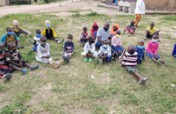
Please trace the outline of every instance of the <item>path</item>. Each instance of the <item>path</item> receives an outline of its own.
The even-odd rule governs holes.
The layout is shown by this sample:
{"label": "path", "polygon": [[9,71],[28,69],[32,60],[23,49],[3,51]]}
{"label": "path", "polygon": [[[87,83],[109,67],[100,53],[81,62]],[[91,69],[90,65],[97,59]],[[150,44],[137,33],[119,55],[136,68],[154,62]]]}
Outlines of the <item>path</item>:
{"label": "path", "polygon": [[[9,14],[24,13],[48,13],[52,12],[51,13],[55,12],[55,13],[59,12],[61,13],[60,15],[62,16],[67,15],[66,12],[68,13],[68,11],[73,10],[91,10],[102,14],[111,15],[116,15],[119,13],[116,9],[104,8],[97,5],[101,3],[97,1],[88,0],[72,2],[71,0],[68,1],[62,2],[60,7],[60,3],[54,3],[42,5],[26,5],[14,6],[10,6],[0,7],[0,16],[4,16]],[[64,12],[66,13],[63,13]]]}

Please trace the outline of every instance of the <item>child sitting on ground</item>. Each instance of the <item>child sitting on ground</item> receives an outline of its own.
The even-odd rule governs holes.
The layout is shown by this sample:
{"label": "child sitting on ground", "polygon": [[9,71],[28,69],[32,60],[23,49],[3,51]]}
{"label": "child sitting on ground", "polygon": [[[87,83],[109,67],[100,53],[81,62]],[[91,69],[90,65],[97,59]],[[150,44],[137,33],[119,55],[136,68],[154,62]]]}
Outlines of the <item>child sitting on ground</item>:
{"label": "child sitting on ground", "polygon": [[6,48],[8,46],[6,45],[10,42],[12,42],[15,43],[18,47],[19,45],[19,39],[16,35],[12,30],[11,28],[7,27],[6,29],[7,33],[3,35],[1,39],[1,43],[3,43]]}
{"label": "child sitting on ground", "polygon": [[91,31],[91,36],[95,37],[96,39],[97,32],[99,28],[98,24],[96,22],[94,23],[93,24]]}
{"label": "child sitting on ground", "polygon": [[155,27],[155,23],[153,22],[152,22],[149,27],[148,27],[146,32],[146,36],[145,40],[148,39],[152,39],[152,38],[156,33],[158,36],[158,40],[159,38],[159,34],[160,30],[159,32],[158,28]]}
{"label": "child sitting on ground", "polygon": [[172,56],[176,58],[176,45],[175,43],[174,48],[172,54]]}
{"label": "child sitting on ground", "polygon": [[112,53],[112,54],[115,60],[116,57],[121,55],[124,49],[123,50],[122,43],[121,32],[122,31],[118,30],[116,31],[116,35],[112,37],[111,41]]}
{"label": "child sitting on ground", "polygon": [[11,27],[15,34],[18,36],[22,33],[26,35],[29,35],[31,33],[20,28],[19,23],[17,20],[13,20],[12,27]]}
{"label": "child sitting on ground", "polygon": [[46,27],[42,30],[42,36],[44,36],[48,39],[52,40],[58,43],[62,43],[64,41],[63,38],[60,42],[57,38],[57,34],[54,28],[50,26],[52,25],[51,24],[49,20],[46,20],[45,23]]}
{"label": "child sitting on ground", "polygon": [[115,24],[112,28],[111,33],[110,31],[110,35],[112,38],[115,34],[116,36],[116,32],[120,29],[120,26],[117,24]]}
{"label": "child sitting on ground", "polygon": [[107,41],[104,41],[104,43],[100,48],[98,52],[99,60],[99,62],[103,62],[102,63],[106,62],[110,62],[111,60],[111,48],[109,44],[110,44],[109,40],[105,40]]}
{"label": "child sitting on ground", "polygon": [[64,44],[64,52],[63,59],[65,62],[69,62],[70,59],[74,52],[74,44],[72,40],[73,40],[73,38],[72,34],[68,34],[67,36],[67,40]]}
{"label": "child sitting on ground", "polygon": [[6,55],[6,59],[11,69],[15,70],[20,71],[24,74],[28,73],[27,72],[27,69],[23,67],[31,68],[30,69],[30,70],[34,70],[39,68],[39,65],[31,66],[28,62],[23,60],[21,55],[16,48],[15,44],[12,42],[11,41],[8,45],[8,50]]}
{"label": "child sitting on ground", "polygon": [[134,21],[131,21],[130,25],[126,27],[123,34],[127,33],[126,32],[126,31],[130,34],[134,34],[136,29],[136,27]]}
{"label": "child sitting on ground", "polygon": [[148,45],[146,49],[146,55],[150,58],[158,65],[161,63],[163,64],[165,63],[161,60],[160,59],[159,61],[160,57],[158,53],[159,48],[158,35],[154,35],[152,39],[152,41],[151,39],[148,43]]}
{"label": "child sitting on ground", "polygon": [[141,40],[139,42],[138,40],[138,45],[136,47],[136,51],[138,54],[137,59],[137,63],[140,64],[141,64],[144,59],[145,61],[145,51],[144,42],[145,41]]}
{"label": "child sitting on ground", "polygon": [[4,47],[1,43],[0,45],[0,79],[5,79],[5,82],[10,81],[10,80],[12,77],[12,75],[10,74],[12,71],[9,67],[6,60],[6,52],[4,51]]}
{"label": "child sitting on ground", "polygon": [[82,56],[84,56],[84,60],[85,64],[87,62],[92,62],[92,58],[96,58],[98,55],[98,54],[95,49],[95,38],[93,36],[89,36],[88,38],[88,42],[86,42],[84,48],[84,52],[81,53]]}
{"label": "child sitting on ground", "polygon": [[80,35],[80,41],[82,46],[84,46],[84,45],[88,40],[88,38],[87,27],[83,27],[83,30]]}
{"label": "child sitting on ground", "polygon": [[37,51],[37,46],[38,46],[40,42],[40,38],[42,37],[41,32],[38,28],[36,31],[36,36],[33,38],[32,43],[33,41],[33,46],[32,50],[35,51]]}
{"label": "child sitting on ground", "polygon": [[54,67],[52,68],[59,68],[60,64],[60,61],[55,62],[55,60],[54,62],[50,54],[50,47],[48,43],[47,44],[47,40],[46,37],[42,36],[44,37],[41,37],[40,42],[41,42],[37,47],[37,53],[36,60],[42,63],[49,64],[50,64]]}
{"label": "child sitting on ground", "polygon": [[138,70],[136,66],[137,66],[137,52],[135,51],[135,47],[131,45],[132,46],[128,46],[128,50],[123,52],[122,56],[120,57],[120,61],[122,61],[122,66],[126,68],[126,69],[129,73],[133,74],[134,77],[138,80],[140,84],[145,84],[145,83],[147,79],[147,77],[145,77],[143,78],[138,72]]}

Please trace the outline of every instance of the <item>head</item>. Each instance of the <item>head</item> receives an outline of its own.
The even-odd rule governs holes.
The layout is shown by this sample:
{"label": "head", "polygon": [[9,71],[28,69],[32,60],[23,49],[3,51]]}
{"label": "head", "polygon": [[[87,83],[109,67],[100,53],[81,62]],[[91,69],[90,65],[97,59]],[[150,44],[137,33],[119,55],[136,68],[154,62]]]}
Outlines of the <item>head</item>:
{"label": "head", "polygon": [[13,20],[12,24],[14,25],[12,26],[18,27],[19,26],[19,22],[17,20]]}
{"label": "head", "polygon": [[16,47],[15,43],[11,42],[7,44],[8,48],[9,51],[12,52],[16,51]]}
{"label": "head", "polygon": [[153,21],[150,25],[150,27],[152,30],[155,25],[155,23]]}
{"label": "head", "polygon": [[138,40],[138,46],[144,46],[144,40],[140,40],[139,42]]}
{"label": "head", "polygon": [[104,45],[109,45],[110,43],[109,39],[108,41],[107,39],[105,42],[104,40]]}
{"label": "head", "polygon": [[152,42],[155,42],[153,43],[158,42],[158,37],[159,39],[158,35],[153,35],[152,40]]}
{"label": "head", "polygon": [[135,23],[133,19],[130,24],[130,26],[134,26]]}
{"label": "head", "polygon": [[116,31],[119,29],[115,26],[113,26],[113,30]]}
{"label": "head", "polygon": [[1,55],[4,51],[4,45],[2,44],[0,44],[0,53]]}
{"label": "head", "polygon": [[46,20],[45,23],[46,27],[49,28],[51,27],[51,24],[49,20]]}
{"label": "head", "polygon": [[37,29],[36,32],[36,36],[37,38],[41,38],[42,34],[41,36],[41,30]]}
{"label": "head", "polygon": [[9,27],[6,28],[7,34],[8,38],[9,37],[13,34],[14,34],[13,30]]}
{"label": "head", "polygon": [[88,40],[90,44],[95,42],[95,38],[92,36],[88,36]]}
{"label": "head", "polygon": [[104,25],[104,30],[107,31],[108,31],[110,26],[109,22],[106,22]]}
{"label": "head", "polygon": [[67,41],[72,42],[73,38],[73,35],[72,34],[68,34],[67,37]]}
{"label": "head", "polygon": [[87,32],[87,27],[85,27],[87,26],[83,27],[83,32]]}
{"label": "head", "polygon": [[127,52],[131,54],[131,55],[135,53],[135,46],[131,45],[130,45],[129,44]]}
{"label": "head", "polygon": [[117,35],[121,35],[121,31],[119,30],[117,30],[116,33]]}
{"label": "head", "polygon": [[96,32],[98,29],[99,28],[97,23],[94,23],[92,27]]}
{"label": "head", "polygon": [[46,45],[47,40],[45,36],[42,36],[40,40],[41,44],[41,46],[45,47]]}

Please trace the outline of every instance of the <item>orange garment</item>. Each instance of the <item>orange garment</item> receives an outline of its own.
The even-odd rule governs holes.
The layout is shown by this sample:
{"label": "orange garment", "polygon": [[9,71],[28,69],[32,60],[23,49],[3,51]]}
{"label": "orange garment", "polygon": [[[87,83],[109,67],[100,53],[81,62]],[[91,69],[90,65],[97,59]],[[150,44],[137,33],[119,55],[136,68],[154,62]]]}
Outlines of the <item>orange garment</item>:
{"label": "orange garment", "polygon": [[117,30],[121,29],[119,28],[121,27],[117,24],[115,24],[112,28],[111,32],[109,33],[115,35],[116,35],[116,30],[115,32],[113,28],[116,27],[117,27]]}
{"label": "orange garment", "polygon": [[137,26],[138,26],[139,21],[140,22],[142,15],[140,14],[136,14],[135,16],[134,25]]}

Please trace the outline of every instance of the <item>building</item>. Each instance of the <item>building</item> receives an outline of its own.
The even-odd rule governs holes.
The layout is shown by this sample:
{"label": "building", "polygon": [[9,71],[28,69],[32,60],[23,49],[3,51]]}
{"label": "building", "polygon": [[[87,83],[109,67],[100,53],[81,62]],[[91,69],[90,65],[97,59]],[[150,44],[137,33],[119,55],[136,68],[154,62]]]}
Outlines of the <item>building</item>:
{"label": "building", "polygon": [[176,0],[144,0],[145,4],[146,4],[146,8],[149,10],[162,10],[175,11],[176,9]]}
{"label": "building", "polygon": [[[162,11],[160,10],[175,11],[176,9],[176,0],[144,0],[144,1],[146,5],[146,9],[149,10],[157,10]],[[106,0],[106,4],[113,5],[118,5],[118,3],[119,1],[128,2],[136,2],[137,0]]]}

